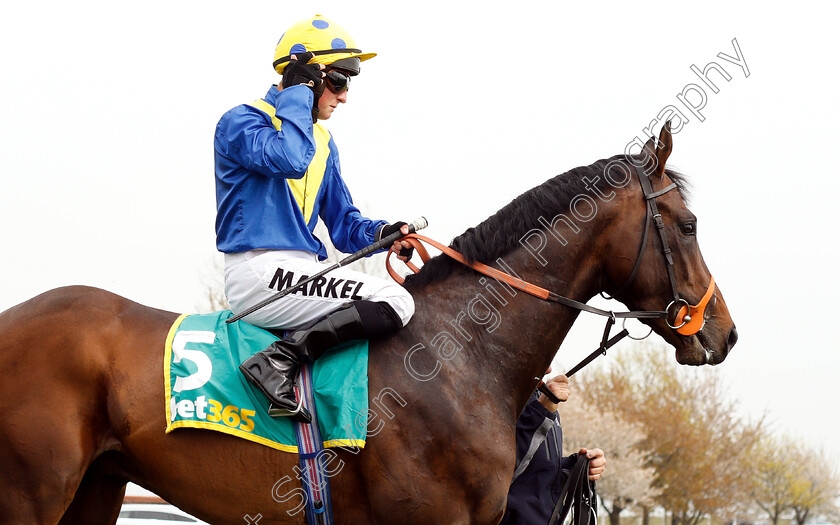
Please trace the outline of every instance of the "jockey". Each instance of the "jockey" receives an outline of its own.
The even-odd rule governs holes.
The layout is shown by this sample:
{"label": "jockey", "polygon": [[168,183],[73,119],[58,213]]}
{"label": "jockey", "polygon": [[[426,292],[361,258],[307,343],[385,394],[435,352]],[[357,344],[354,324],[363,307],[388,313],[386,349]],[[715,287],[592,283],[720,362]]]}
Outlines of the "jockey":
{"label": "jockey", "polygon": [[[404,222],[391,223],[365,218],[354,205],[340,172],[338,151],[330,133],[318,121],[328,120],[339,104],[347,101],[350,78],[360,73],[360,62],[372,58],[376,53],[363,53],[344,29],[319,14],[295,24],[285,32],[276,46],[274,68],[283,78],[260,100],[235,107],[223,115],[216,128],[214,144],[217,209],[216,225],[217,248],[225,254],[225,292],[232,311],[237,314],[327,267],[322,262],[327,256],[323,243],[312,234],[320,216],[334,245],[340,250],[351,254],[397,231],[409,233]],[[302,359],[315,360],[328,349],[348,340],[377,338],[391,335],[407,324],[414,312],[413,296],[396,283],[340,267],[299,290],[245,317],[246,322],[268,329],[292,330],[285,337],[243,362],[239,370],[271,400],[270,414],[306,420],[293,389]],[[412,255],[408,243],[395,242],[391,248],[404,261]]]}

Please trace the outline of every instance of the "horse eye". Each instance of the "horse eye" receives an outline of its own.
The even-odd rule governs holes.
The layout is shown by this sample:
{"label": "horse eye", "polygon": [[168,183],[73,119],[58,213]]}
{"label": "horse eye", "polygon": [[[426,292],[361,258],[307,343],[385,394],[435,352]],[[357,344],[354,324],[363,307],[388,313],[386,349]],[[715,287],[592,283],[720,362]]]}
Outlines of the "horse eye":
{"label": "horse eye", "polygon": [[692,222],[686,222],[681,225],[681,229],[684,235],[695,235],[696,233],[696,223]]}

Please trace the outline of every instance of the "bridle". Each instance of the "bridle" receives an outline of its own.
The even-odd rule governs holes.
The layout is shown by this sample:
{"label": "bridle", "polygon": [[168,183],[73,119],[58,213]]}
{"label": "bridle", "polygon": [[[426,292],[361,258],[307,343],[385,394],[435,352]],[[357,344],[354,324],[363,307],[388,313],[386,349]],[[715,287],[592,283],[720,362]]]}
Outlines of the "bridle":
{"label": "bridle", "polygon": [[[644,231],[635,264],[628,279],[613,296],[619,295],[628,288],[635,279],[641,265],[641,261],[648,239],[651,221],[655,225],[660,238],[673,299],[663,311],[635,311],[617,312],[601,309],[560,295],[522,280],[501,260],[497,261],[508,271],[505,272],[476,261],[469,261],[460,253],[427,237],[414,233],[401,238],[415,248],[424,263],[431,258],[422,243],[429,244],[455,260],[495,280],[539,298],[608,318],[599,348],[565,375],[570,376],[625,337],[629,336],[634,339],[645,339],[650,333],[640,338],[633,338],[625,327],[614,337],[609,336],[616,319],[664,319],[668,326],[684,336],[696,335],[705,325],[705,310],[714,294],[715,285],[714,278],[710,276],[710,283],[703,297],[697,305],[691,305],[679,295],[673,257],[668,241],[663,221],[655,199],[678,187],[674,182],[659,190],[653,191],[648,176],[636,169],[646,204],[646,215]],[[406,280],[394,271],[390,264],[390,251],[386,263],[386,269],[395,281],[401,284]],[[407,261],[408,266],[415,274],[421,270],[412,263]],[[675,309],[674,324],[670,322],[670,312]]]}
{"label": "bridle", "polygon": [[[701,330],[705,322],[705,309],[714,293],[715,284],[714,277],[710,275],[710,282],[704,295],[697,305],[691,305],[684,299],[679,296],[674,261],[665,230],[665,226],[655,199],[678,187],[675,182],[657,191],[653,191],[649,178],[637,171],[646,204],[646,214],[644,231],[634,266],[628,279],[618,290],[610,296],[602,292],[602,297],[609,299],[614,298],[626,290],[635,279],[641,265],[643,253],[647,243],[651,222],[655,223],[662,245],[662,250],[666,263],[666,268],[673,299],[665,309],[664,318],[669,327],[686,336],[693,335]],[[670,321],[670,313],[674,307],[678,307],[674,316],[674,325]]]}

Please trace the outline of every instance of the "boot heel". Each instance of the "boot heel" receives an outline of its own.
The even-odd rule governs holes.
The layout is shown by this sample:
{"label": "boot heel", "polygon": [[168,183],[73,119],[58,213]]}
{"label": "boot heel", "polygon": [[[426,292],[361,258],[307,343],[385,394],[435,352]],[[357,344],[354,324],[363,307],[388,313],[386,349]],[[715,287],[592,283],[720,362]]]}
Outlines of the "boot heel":
{"label": "boot heel", "polygon": [[297,422],[301,423],[310,424],[312,420],[310,412],[306,408],[302,406],[302,401],[299,401],[295,410],[288,410],[272,402],[267,410],[270,417],[288,417]]}

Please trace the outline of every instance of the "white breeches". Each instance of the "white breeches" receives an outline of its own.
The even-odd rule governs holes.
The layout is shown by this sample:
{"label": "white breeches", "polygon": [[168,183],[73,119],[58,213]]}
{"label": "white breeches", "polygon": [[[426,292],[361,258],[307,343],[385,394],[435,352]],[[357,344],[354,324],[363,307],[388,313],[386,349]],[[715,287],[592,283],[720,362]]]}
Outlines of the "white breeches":
{"label": "white breeches", "polygon": [[[389,304],[401,318],[403,325],[407,324],[415,310],[413,298],[404,288],[394,282],[345,268],[337,268],[303,287],[302,289],[284,297],[243,318],[247,322],[264,328],[281,329],[293,329],[318,319],[348,303],[357,300],[383,301]],[[315,254],[306,251],[284,250],[255,250],[249,252],[225,255],[225,292],[232,311],[236,314],[271,297],[280,291],[327,268],[327,264],[320,262]]]}

